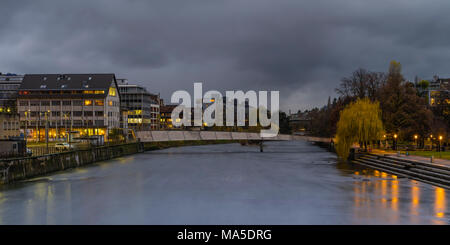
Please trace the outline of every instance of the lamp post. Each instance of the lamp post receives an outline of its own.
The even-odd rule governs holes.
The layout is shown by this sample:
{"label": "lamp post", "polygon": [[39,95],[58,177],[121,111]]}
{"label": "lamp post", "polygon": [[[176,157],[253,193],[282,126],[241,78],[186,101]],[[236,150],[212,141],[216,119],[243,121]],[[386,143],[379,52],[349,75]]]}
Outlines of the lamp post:
{"label": "lamp post", "polygon": [[[443,136],[439,136],[439,152],[442,152],[441,151],[441,142],[443,138]],[[440,154],[441,154],[442,153],[440,153]]]}
{"label": "lamp post", "polygon": [[418,148],[418,142],[417,138],[418,140],[418,135],[414,135],[415,142],[416,144],[416,148]]}
{"label": "lamp post", "polygon": [[23,112],[25,113],[25,130],[24,134],[25,138],[25,143],[27,140],[27,129],[28,117],[28,113],[27,111]]}
{"label": "lamp post", "polygon": [[431,133],[430,137],[431,145],[431,151],[433,148],[433,136]]}
{"label": "lamp post", "polygon": [[48,135],[49,133],[48,116],[49,111],[45,112],[45,133],[46,147],[46,151],[48,155],[49,152],[49,135]]}
{"label": "lamp post", "polygon": [[398,138],[397,134],[394,134],[394,150],[397,150],[397,136]]}
{"label": "lamp post", "polygon": [[387,147],[387,141],[386,134],[384,134],[383,137],[385,141],[385,150]]}

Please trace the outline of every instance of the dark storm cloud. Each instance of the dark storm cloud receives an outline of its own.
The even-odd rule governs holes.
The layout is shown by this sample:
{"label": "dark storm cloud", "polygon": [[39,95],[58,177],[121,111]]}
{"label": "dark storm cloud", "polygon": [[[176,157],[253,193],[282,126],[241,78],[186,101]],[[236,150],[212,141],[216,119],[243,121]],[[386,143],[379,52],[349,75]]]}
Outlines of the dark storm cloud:
{"label": "dark storm cloud", "polygon": [[449,15],[450,4],[446,1],[339,1],[333,0],[299,1],[238,0],[218,1],[58,1],[2,1],[0,12],[0,70],[21,73],[113,72],[134,82],[146,85],[152,92],[160,92],[168,100],[171,93],[178,89],[192,89],[193,81],[204,81],[205,89],[267,89],[280,90],[283,108],[299,109],[324,104],[340,79],[359,67],[380,71],[386,70],[390,60],[395,59],[402,63],[407,77],[411,79],[416,75],[427,78],[435,74],[448,75],[447,66],[450,60]]}

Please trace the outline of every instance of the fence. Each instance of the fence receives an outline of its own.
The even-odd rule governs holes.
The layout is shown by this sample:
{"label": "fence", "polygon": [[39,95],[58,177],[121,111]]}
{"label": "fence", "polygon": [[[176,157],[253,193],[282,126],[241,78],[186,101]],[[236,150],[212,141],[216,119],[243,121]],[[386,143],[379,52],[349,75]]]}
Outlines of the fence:
{"label": "fence", "polygon": [[53,154],[73,151],[78,150],[86,150],[93,149],[97,147],[106,146],[114,146],[129,143],[137,143],[137,140],[128,140],[130,141],[105,142],[100,146],[96,146],[92,144],[86,143],[75,143],[71,144],[71,148],[67,147],[66,148],[60,147],[56,147],[53,143],[47,147],[44,143],[44,145],[33,146],[33,145],[27,147],[27,152],[24,156],[16,153],[4,153],[0,154],[0,159],[5,159],[18,157],[29,156],[41,156],[49,154]]}

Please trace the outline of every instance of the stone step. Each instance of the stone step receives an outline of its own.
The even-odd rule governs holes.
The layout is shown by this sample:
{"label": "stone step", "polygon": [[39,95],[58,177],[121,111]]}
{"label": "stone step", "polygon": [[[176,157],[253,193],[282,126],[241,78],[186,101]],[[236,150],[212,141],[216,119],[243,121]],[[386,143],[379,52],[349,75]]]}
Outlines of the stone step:
{"label": "stone step", "polygon": [[450,189],[450,176],[430,171],[420,169],[416,168],[405,169],[404,167],[397,167],[391,163],[388,163],[371,158],[367,158],[363,159],[362,158],[355,160],[355,162],[377,169],[395,174],[395,173],[399,174],[415,179],[429,183],[438,184],[446,188]]}

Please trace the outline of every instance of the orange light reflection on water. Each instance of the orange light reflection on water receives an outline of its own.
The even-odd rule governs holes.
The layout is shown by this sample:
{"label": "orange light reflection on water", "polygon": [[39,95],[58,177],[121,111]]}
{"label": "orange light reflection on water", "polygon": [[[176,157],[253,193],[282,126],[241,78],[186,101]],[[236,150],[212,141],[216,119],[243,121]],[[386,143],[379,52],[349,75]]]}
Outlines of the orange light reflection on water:
{"label": "orange light reflection on water", "polygon": [[[400,217],[403,209],[410,217],[409,221],[412,224],[422,223],[427,220],[428,213],[427,209],[421,209],[421,198],[426,203],[430,203],[432,206],[433,217],[437,219],[428,220],[436,224],[446,224],[447,209],[446,190],[438,187],[432,187],[433,189],[426,188],[422,190],[422,183],[416,181],[403,179],[400,181],[396,175],[392,175],[379,171],[375,170],[372,172],[354,172],[355,175],[363,177],[366,176],[371,181],[355,181],[353,189],[355,193],[354,198],[355,213],[356,218],[368,218],[376,220],[385,221],[395,224],[399,222]],[[429,198],[434,195],[434,200]],[[383,214],[378,218],[377,215]]]}

